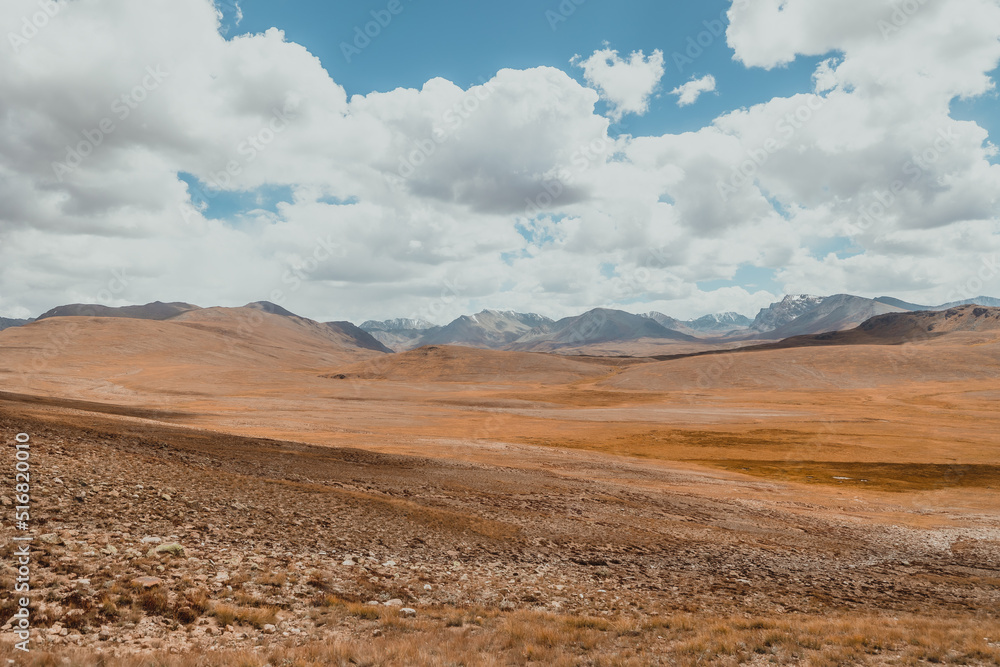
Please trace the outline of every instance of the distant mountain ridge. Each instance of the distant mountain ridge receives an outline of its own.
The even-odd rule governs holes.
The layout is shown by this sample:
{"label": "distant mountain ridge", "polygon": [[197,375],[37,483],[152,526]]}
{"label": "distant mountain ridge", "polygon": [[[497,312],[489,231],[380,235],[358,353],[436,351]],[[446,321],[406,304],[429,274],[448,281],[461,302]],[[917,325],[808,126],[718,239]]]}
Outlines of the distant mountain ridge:
{"label": "distant mountain ridge", "polygon": [[188,311],[200,309],[200,307],[182,302],[173,302],[167,303],[156,301],[148,304],[117,307],[112,307],[96,304],[72,304],[56,307],[40,315],[36,320],[42,320],[53,317],[81,316],[86,317],[104,317],[155,320],[159,321],[166,320]]}
{"label": "distant mountain ridge", "polygon": [[[591,353],[589,346],[642,341],[641,348],[669,343],[741,345],[754,341],[773,341],[852,329],[873,318],[890,314],[922,311],[938,312],[966,305],[1000,308],[1000,299],[982,296],[938,306],[925,306],[886,296],[872,299],[845,294],[831,296],[789,295],[761,310],[753,319],[734,312],[712,314],[690,320],[680,320],[656,311],[638,315],[615,309],[599,308],[556,321],[538,314],[486,309],[472,315],[464,315],[442,326],[414,318],[398,318],[381,321],[369,320],[358,326],[346,321],[323,323],[359,348],[387,353],[404,351],[426,346],[460,346],[484,349],[548,352],[554,351]],[[78,316],[166,320],[203,310],[198,306],[181,302],[157,303],[117,307],[88,304],[70,304],[51,309],[37,319],[42,320],[57,317]],[[274,303],[260,301],[247,304],[244,308],[311,322]],[[0,329],[23,326],[34,320],[0,319]]]}
{"label": "distant mountain ridge", "polygon": [[429,330],[421,338],[421,345],[462,345],[475,347],[500,348],[512,344],[533,329],[546,328],[554,323],[551,319],[532,313],[527,314],[509,311],[484,310],[477,314],[460,317],[445,326]]}
{"label": "distant mountain ridge", "polygon": [[538,327],[516,341],[509,349],[530,351],[550,351],[566,347],[608,342],[631,341],[646,339],[663,339],[690,342],[699,340],[693,336],[670,329],[647,317],[616,310],[599,308],[587,312],[581,315],[562,319],[545,327]]}
{"label": "distant mountain ridge", "polygon": [[27,319],[5,318],[0,317],[0,330],[15,327],[22,326],[31,322],[35,320],[31,319]]}

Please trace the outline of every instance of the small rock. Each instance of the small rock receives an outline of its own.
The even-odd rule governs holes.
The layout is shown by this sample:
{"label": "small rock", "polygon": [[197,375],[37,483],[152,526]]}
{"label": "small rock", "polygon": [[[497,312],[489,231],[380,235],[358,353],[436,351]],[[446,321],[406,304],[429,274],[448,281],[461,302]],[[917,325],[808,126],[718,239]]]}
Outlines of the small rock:
{"label": "small rock", "polygon": [[378,637],[382,636],[383,633],[382,633],[381,629],[377,628],[373,630],[372,635],[374,637]]}
{"label": "small rock", "polygon": [[106,641],[110,639],[111,635],[110,631],[107,627],[102,627],[98,634],[98,639],[101,641]]}
{"label": "small rock", "polygon": [[219,571],[216,575],[214,579],[217,582],[223,582],[228,581],[230,577],[228,573],[224,571]]}
{"label": "small rock", "polygon": [[367,602],[366,605],[371,606],[381,606],[381,604],[377,601],[373,600]]}
{"label": "small rock", "polygon": [[429,584],[425,584],[423,588],[426,591],[430,591],[432,590],[432,586]]}
{"label": "small rock", "polygon": [[86,499],[86,492],[81,490],[81,491],[77,492],[74,497],[77,501],[82,502]]}
{"label": "small rock", "polygon": [[110,544],[105,546],[105,547],[101,549],[101,553],[107,555],[116,555],[118,552],[117,548]]}
{"label": "small rock", "polygon": [[399,613],[404,617],[415,617],[417,613],[415,609],[406,607],[401,608]]}
{"label": "small rock", "polygon": [[262,629],[263,634],[274,634],[276,631],[276,626],[272,624],[265,624]]}
{"label": "small rock", "polygon": [[355,565],[355,561],[350,558],[346,558],[343,562],[342,565],[347,566],[351,566]]}
{"label": "small rock", "polygon": [[142,576],[132,579],[131,583],[133,586],[140,587],[147,589],[162,585],[164,580],[158,577],[146,576]]}
{"label": "small rock", "polygon": [[161,538],[153,536],[146,536],[141,539],[141,542],[145,544],[158,544],[162,542]]}
{"label": "small rock", "polygon": [[54,533],[49,533],[38,536],[40,540],[48,544],[57,545],[63,544],[63,540],[58,534]]}
{"label": "small rock", "polygon": [[157,556],[163,554],[167,554],[178,557],[183,557],[185,553],[183,546],[177,543],[173,543],[171,544],[163,544],[150,549],[147,553],[147,557]]}
{"label": "small rock", "polygon": [[385,606],[397,606],[402,607],[403,603],[401,599],[390,599],[389,601],[385,602]]}

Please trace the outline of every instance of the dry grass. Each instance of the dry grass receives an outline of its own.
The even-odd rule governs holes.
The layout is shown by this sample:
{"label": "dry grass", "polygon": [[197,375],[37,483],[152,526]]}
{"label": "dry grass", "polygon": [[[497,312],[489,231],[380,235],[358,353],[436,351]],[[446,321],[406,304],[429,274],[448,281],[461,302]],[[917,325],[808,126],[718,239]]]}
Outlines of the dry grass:
{"label": "dry grass", "polygon": [[212,605],[209,613],[216,618],[219,624],[223,626],[232,625],[246,625],[259,629],[268,624],[275,624],[277,620],[277,609],[270,607],[249,607],[233,605],[225,603],[217,603]]}
{"label": "dry grass", "polygon": [[[63,651],[57,656],[37,649],[18,663],[33,667],[55,664],[64,656],[74,665],[100,664],[106,667],[136,667],[155,664],[160,667],[202,667],[283,665],[302,667],[333,665],[522,665],[539,663],[560,666],[582,665],[627,667],[643,665],[721,665],[762,664],[830,666],[839,665],[1000,665],[1000,626],[995,619],[970,615],[946,617],[868,615],[741,617],[684,614],[668,617],[623,617],[615,619],[569,616],[530,611],[505,614],[486,608],[429,610],[416,619],[401,619],[392,611],[336,600],[325,612],[334,621],[345,620],[357,639],[342,641],[318,641],[299,647],[273,647],[257,652],[200,651],[186,655],[161,654],[115,658],[78,651]],[[269,623],[264,610],[215,604],[211,611],[220,622]],[[14,657],[6,643],[0,649],[0,659]],[[372,639],[371,628],[382,628],[383,636]]]}
{"label": "dry grass", "polygon": [[972,487],[1000,489],[1000,466],[983,464],[961,465],[902,463],[726,460],[701,460],[696,463],[775,480],[814,484],[834,485],[894,492],[907,492]]}

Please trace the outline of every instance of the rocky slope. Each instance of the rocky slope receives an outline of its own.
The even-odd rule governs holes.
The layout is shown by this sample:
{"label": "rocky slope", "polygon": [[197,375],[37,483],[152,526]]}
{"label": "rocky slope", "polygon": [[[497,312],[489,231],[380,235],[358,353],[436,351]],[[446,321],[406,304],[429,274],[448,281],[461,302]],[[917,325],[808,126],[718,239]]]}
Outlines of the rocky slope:
{"label": "rocky slope", "polygon": [[427,331],[420,339],[419,345],[454,345],[496,349],[505,347],[513,343],[529,332],[535,330],[546,330],[552,323],[551,319],[535,314],[528,314],[505,311],[485,310],[474,315],[462,316],[445,326]]}

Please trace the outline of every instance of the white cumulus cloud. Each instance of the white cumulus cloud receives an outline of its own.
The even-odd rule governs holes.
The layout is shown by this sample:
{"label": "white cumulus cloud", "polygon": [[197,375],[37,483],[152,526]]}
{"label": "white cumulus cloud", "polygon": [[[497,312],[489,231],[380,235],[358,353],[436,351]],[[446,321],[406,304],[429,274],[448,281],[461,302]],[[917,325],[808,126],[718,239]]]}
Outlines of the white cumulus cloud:
{"label": "white cumulus cloud", "polygon": [[650,98],[658,86],[664,74],[664,62],[663,53],[657,49],[647,57],[640,51],[633,52],[627,59],[621,58],[616,50],[608,48],[595,52],[585,60],[577,56],[570,62],[584,69],[584,77],[588,84],[600,92],[602,98],[610,104],[612,117],[617,120],[629,113],[641,115],[647,112]]}
{"label": "white cumulus cloud", "polygon": [[690,81],[677,87],[670,92],[671,95],[678,95],[677,106],[682,107],[687,106],[695,103],[702,93],[711,92],[716,90],[716,81],[713,75],[710,74],[700,78],[694,78]]}

